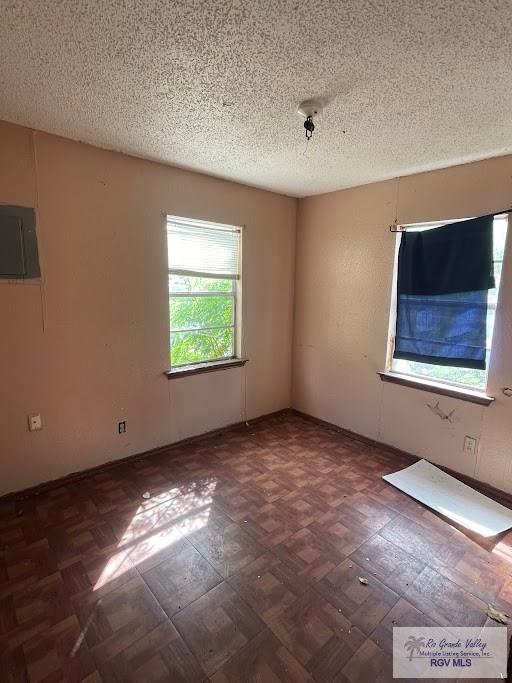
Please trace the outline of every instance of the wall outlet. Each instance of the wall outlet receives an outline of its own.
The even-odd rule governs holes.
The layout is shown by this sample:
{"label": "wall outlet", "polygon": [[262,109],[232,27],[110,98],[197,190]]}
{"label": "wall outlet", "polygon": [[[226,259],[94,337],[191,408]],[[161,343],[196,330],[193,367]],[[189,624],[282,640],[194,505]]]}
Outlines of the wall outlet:
{"label": "wall outlet", "polygon": [[119,422],[118,423],[118,433],[121,434],[122,434],[126,433],[126,421],[121,421]]}
{"label": "wall outlet", "polygon": [[28,418],[28,425],[29,431],[34,431],[41,430],[42,428],[42,421],[41,416],[40,414],[36,414],[34,415],[29,415]]}
{"label": "wall outlet", "polygon": [[465,436],[464,438],[463,451],[469,455],[475,455],[477,450],[478,441],[476,438],[469,436]]}

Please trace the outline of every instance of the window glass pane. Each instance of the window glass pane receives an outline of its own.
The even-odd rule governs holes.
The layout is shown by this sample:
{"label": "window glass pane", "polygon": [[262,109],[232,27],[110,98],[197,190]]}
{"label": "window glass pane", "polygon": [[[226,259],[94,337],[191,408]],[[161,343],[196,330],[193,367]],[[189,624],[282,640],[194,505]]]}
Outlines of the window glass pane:
{"label": "window glass pane", "polygon": [[[487,380],[487,370],[480,370],[436,365],[400,359],[392,359],[392,370],[399,373],[419,376],[437,381],[460,385],[475,389],[485,389]],[[493,227],[493,246],[494,272],[496,283],[496,287],[488,292],[488,298],[489,306],[487,312],[486,330],[487,334],[487,368],[489,363],[489,357],[495,318],[495,310],[501,277],[503,257],[507,232],[507,217],[500,217],[494,218]]]}
{"label": "window glass pane", "polygon": [[492,342],[492,338],[494,327],[496,311],[492,308],[488,308],[487,313],[487,317],[486,324],[487,322],[486,337],[486,346],[488,351],[490,350]]}
{"label": "window glass pane", "polygon": [[212,327],[230,326],[234,324],[234,298],[230,295],[218,295],[220,296],[196,297],[170,297],[170,308],[171,330],[185,330]]}
{"label": "window glass pane", "polygon": [[435,381],[443,382],[462,385],[476,389],[481,389],[485,388],[486,378],[486,371],[477,369],[461,368],[435,365],[400,359],[394,359],[392,369],[398,373],[414,375]]}
{"label": "window glass pane", "polygon": [[230,328],[210,330],[198,330],[190,332],[175,332],[171,333],[171,351],[170,356],[171,366],[174,367],[185,364],[194,363],[225,358],[230,358],[234,356],[234,328]]}
{"label": "window glass pane", "polygon": [[169,292],[234,292],[235,281],[230,279],[222,279],[198,277],[178,275],[173,274],[169,276]]}
{"label": "window glass pane", "polygon": [[494,272],[496,287],[488,291],[488,300],[489,304],[497,305],[499,284],[501,279],[502,267],[502,261],[494,261]]}
{"label": "window glass pane", "polygon": [[493,242],[494,260],[503,261],[505,246],[507,230],[507,217],[501,218],[495,218],[493,225]]}

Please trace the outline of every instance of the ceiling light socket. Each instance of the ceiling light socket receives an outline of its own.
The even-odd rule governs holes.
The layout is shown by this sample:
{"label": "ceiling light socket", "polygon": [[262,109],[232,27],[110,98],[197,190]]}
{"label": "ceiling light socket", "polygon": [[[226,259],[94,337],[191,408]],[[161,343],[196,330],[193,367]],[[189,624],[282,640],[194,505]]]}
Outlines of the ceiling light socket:
{"label": "ceiling light socket", "polygon": [[320,101],[315,99],[311,99],[301,102],[297,111],[298,114],[305,118],[312,117],[316,117],[320,116],[323,110],[323,107]]}

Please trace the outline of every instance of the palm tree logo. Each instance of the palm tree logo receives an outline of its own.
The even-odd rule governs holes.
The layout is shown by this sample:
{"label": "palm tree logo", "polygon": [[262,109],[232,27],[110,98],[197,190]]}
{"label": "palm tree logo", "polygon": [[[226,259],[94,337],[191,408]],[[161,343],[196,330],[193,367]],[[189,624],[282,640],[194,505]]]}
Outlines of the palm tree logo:
{"label": "palm tree logo", "polygon": [[425,642],[423,637],[415,638],[414,636],[410,636],[405,643],[404,646],[407,651],[409,651],[409,661],[412,661],[413,655],[415,651],[420,651],[420,648],[425,647]]}

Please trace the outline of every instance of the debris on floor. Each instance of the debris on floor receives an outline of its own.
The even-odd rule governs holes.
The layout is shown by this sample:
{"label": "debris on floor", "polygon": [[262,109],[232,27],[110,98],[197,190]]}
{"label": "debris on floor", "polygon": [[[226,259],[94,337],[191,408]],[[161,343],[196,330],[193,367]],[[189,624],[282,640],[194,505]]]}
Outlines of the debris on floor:
{"label": "debris on floor", "polygon": [[487,616],[496,621],[500,623],[506,624],[510,623],[511,619],[509,615],[504,612],[498,610],[489,604],[486,612]]}
{"label": "debris on floor", "polygon": [[368,585],[368,580],[366,578],[362,577],[358,577],[360,583],[364,585]]}
{"label": "debris on floor", "polygon": [[457,524],[486,537],[494,536],[512,527],[512,510],[496,502],[490,498],[482,494],[425,460],[421,460],[406,468],[391,474],[383,476],[384,480]]}

